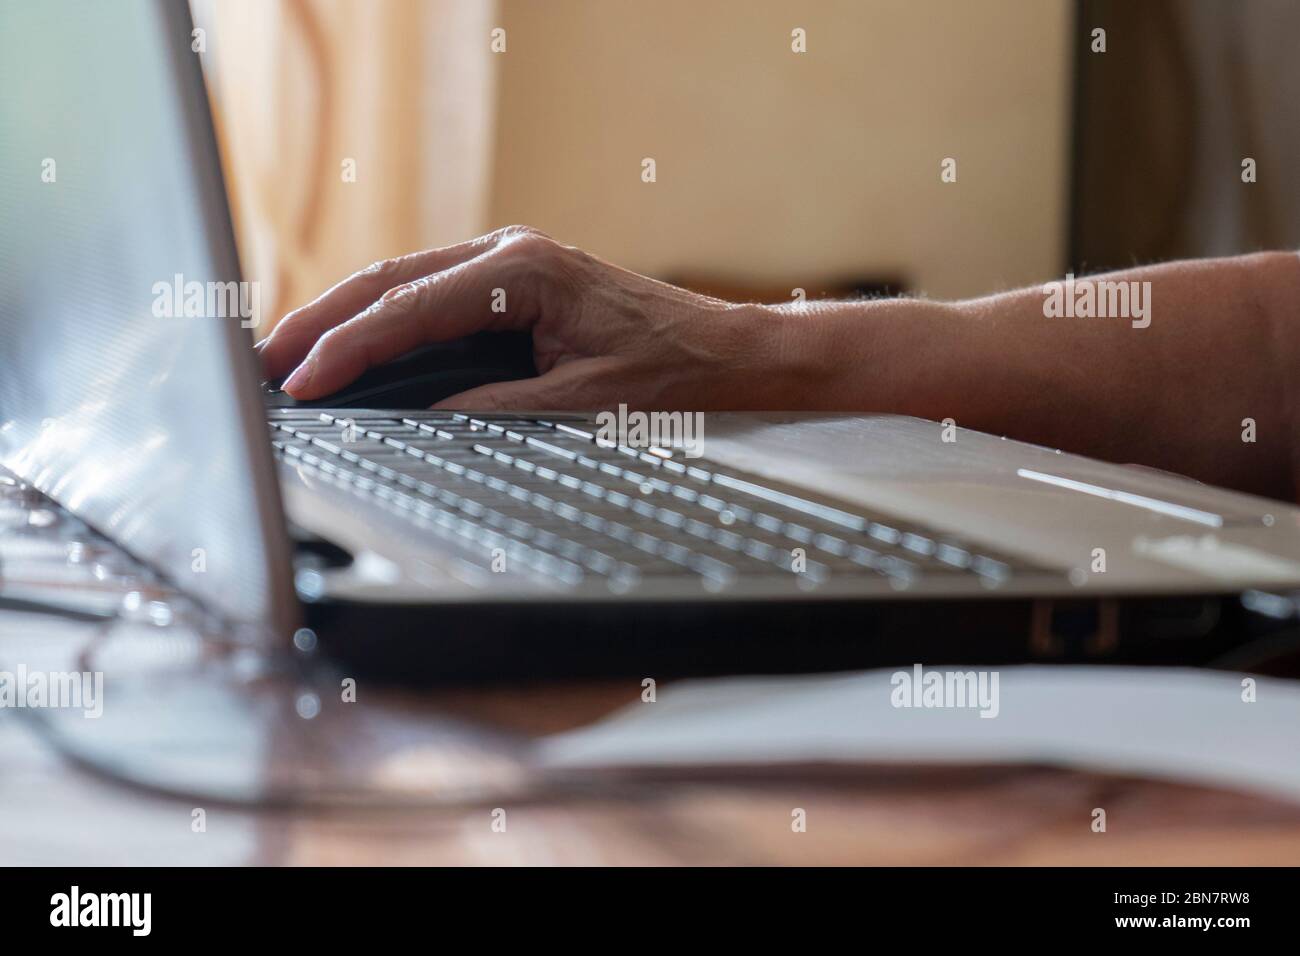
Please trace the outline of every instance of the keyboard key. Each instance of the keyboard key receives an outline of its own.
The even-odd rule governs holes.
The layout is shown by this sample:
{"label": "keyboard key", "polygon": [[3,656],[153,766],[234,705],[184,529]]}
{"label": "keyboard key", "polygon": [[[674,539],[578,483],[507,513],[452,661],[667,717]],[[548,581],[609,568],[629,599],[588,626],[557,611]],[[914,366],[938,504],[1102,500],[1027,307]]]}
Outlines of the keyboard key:
{"label": "keyboard key", "polygon": [[508,415],[479,416],[431,411],[405,414],[401,419],[365,412],[273,418],[269,428],[275,455],[305,467],[478,549],[504,547],[526,567],[566,582],[580,582],[585,574],[604,576],[623,590],[645,575],[696,574],[710,587],[723,587],[740,576],[798,575],[801,584],[815,585],[837,575],[884,577],[902,587],[928,573],[967,574],[995,586],[1018,571],[1035,569],[885,518],[860,514],[798,496],[702,462],[683,463],[666,450],[597,445],[589,427],[581,423],[551,423]]}

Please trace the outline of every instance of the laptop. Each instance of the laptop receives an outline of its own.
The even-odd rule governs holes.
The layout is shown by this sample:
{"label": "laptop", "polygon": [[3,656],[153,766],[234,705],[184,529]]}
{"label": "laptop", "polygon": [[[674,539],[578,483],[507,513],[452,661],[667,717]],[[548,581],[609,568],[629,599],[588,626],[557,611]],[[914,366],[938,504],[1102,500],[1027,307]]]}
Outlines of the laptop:
{"label": "laptop", "polygon": [[880,414],[719,413],[657,420],[666,436],[614,409],[499,415],[392,408],[269,407],[260,384],[216,143],[186,4],[156,0],[48,2],[0,6],[0,451],[0,465],[117,543],[211,613],[224,635],[273,652],[324,654],[359,674],[422,681],[819,670],[917,662],[1212,662],[1256,634],[1261,598],[1300,586],[1300,509],[1150,471],[1109,464],[940,423]]}

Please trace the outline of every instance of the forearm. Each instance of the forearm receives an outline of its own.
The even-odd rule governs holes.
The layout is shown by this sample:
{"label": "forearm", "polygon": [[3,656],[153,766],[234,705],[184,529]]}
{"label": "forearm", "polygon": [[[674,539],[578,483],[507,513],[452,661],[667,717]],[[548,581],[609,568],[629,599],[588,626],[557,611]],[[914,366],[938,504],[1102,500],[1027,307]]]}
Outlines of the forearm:
{"label": "forearm", "polygon": [[[893,300],[781,309],[796,328],[784,333],[825,377],[814,404],[823,408],[886,411],[957,421],[958,425],[1108,459],[1165,468],[1219,484],[1285,498],[1295,497],[1296,393],[1291,381],[1300,356],[1300,257],[1283,252],[1228,259],[1178,262],[1087,279],[1147,283],[1150,323],[1123,317],[1045,317],[1042,287],[957,303]],[[1243,441],[1243,419],[1255,421],[1255,442]]]}

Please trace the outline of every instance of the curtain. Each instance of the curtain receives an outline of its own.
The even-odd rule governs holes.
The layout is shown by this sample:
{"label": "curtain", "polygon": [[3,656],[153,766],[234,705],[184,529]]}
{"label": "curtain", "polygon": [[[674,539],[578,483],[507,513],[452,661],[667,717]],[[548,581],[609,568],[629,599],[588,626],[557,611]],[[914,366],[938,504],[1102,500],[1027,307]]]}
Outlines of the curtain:
{"label": "curtain", "polygon": [[346,275],[379,258],[457,241],[484,231],[487,222],[495,72],[490,43],[497,5],[489,0],[192,0],[226,173],[245,277],[262,282],[263,335],[284,312],[306,301]]}
{"label": "curtain", "polygon": [[[1294,181],[1300,166],[1300,127],[1294,120],[1300,95],[1300,61],[1295,54],[1300,30],[1300,5],[1293,0],[1254,0],[1234,3],[1210,0],[1083,0],[1076,48],[1080,72],[1076,158],[1074,267],[1078,271],[1125,267],[1137,262],[1300,247],[1300,192]],[[1092,29],[1107,30],[1107,52],[1090,51]],[[1256,161],[1255,182],[1243,182],[1243,159]]]}

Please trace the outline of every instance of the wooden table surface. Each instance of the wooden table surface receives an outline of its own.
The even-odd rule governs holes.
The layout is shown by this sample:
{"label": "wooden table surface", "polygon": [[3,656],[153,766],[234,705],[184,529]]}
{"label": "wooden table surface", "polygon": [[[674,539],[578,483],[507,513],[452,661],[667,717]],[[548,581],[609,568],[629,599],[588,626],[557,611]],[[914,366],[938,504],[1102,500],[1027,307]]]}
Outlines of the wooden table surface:
{"label": "wooden table surface", "polygon": [[[852,773],[798,772],[677,777],[628,782],[530,802],[501,797],[507,828],[494,827],[494,803],[423,808],[250,809],[158,795],[94,775],[70,763],[17,711],[0,710],[0,865],[234,864],[613,865],[710,864],[1069,864],[1073,865],[1300,864],[1300,803],[1281,803],[1249,794],[1049,768],[887,769],[864,767]],[[353,735],[350,755],[378,750],[395,734],[413,733],[447,715],[520,741],[588,724],[640,698],[639,680],[462,691],[394,698],[381,707],[403,716],[369,737]],[[95,632],[51,616],[0,612],[0,665],[75,670]],[[124,753],[166,749],[185,694],[169,676],[156,686],[161,702],[134,725],[157,725],[155,736]],[[242,699],[212,717],[199,712],[195,748],[205,745],[204,731],[241,714]],[[282,721],[273,710],[265,738],[300,728],[291,701]],[[132,703],[108,683],[104,721]],[[1107,832],[1092,832],[1092,810],[1107,810]],[[806,831],[793,831],[793,809],[806,811]],[[196,807],[206,814],[201,831],[192,825]],[[262,748],[271,766],[278,759],[274,745]],[[19,520],[10,522],[22,536],[32,532]],[[134,657],[119,672],[133,674]],[[146,649],[160,642],[146,634]]]}
{"label": "wooden table surface", "polygon": [[[0,712],[0,864],[581,865],[852,864],[913,865],[1275,865],[1300,863],[1300,806],[1239,793],[1047,768],[893,769],[834,775],[814,773],[662,780],[627,786],[617,794],[509,805],[506,832],[494,832],[491,806],[389,810],[259,810],[208,808],[204,833],[191,829],[193,801],[150,795],[71,767],[14,715]],[[459,692],[438,696],[438,709],[513,731],[537,735],[582,725],[637,697],[638,687],[624,682]],[[1107,810],[1107,833],[1090,831],[1092,808]],[[806,810],[807,832],[792,831],[791,810]]]}

